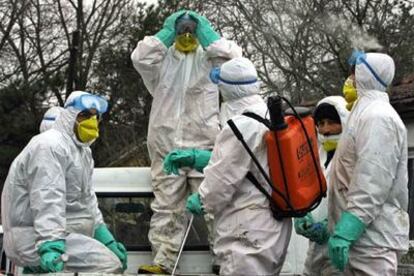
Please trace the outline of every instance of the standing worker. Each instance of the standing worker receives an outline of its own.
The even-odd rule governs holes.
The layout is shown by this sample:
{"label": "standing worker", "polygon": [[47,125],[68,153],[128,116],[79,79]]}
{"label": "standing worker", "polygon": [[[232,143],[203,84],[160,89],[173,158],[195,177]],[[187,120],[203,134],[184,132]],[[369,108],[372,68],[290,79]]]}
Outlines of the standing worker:
{"label": "standing worker", "polygon": [[[116,241],[104,223],[92,185],[92,174],[94,166],[90,146],[99,137],[98,119],[107,109],[106,99],[76,90],[68,97],[63,110],[52,129],[35,136],[11,164],[2,195],[2,219],[4,234],[4,246],[7,257],[16,264],[23,267],[25,273],[76,272],[92,272],[121,273],[127,268],[127,254],[124,246]],[[69,256],[66,261],[64,255]]]}
{"label": "standing worker", "polygon": [[407,143],[407,131],[400,117],[390,104],[386,90],[394,78],[395,67],[393,59],[386,54],[357,52],[353,56],[352,63],[355,67],[351,75],[358,95],[358,99],[353,106],[334,157],[330,176],[329,203],[329,214],[328,221],[331,235],[328,242],[328,251],[332,264],[347,275],[397,275],[398,255],[407,251],[409,242],[409,217],[407,213],[408,202]]}
{"label": "standing worker", "polygon": [[[292,222],[290,218],[277,220],[273,217],[269,201],[263,193],[248,180],[247,175],[249,171],[258,179],[260,184],[266,182],[248,153],[227,123],[218,136],[208,165],[204,170],[205,178],[199,189],[199,193],[194,193],[188,198],[187,207],[192,213],[200,215],[206,212],[213,214],[215,220],[214,225],[214,252],[217,257],[217,262],[220,266],[220,275],[278,275],[282,268],[286,256],[291,234]],[[268,171],[267,149],[263,137],[268,128],[258,121],[243,115],[236,115],[246,112],[252,112],[264,118],[268,112],[266,104],[258,94],[260,90],[255,67],[247,58],[237,58],[223,64],[219,70],[214,70],[211,75],[218,84],[224,103],[228,101],[235,109],[227,115],[235,115],[232,120],[242,134],[246,142],[257,158],[264,169]],[[264,183],[263,188],[270,194],[272,189]],[[197,156],[193,159],[198,162]]]}
{"label": "standing worker", "polygon": [[241,48],[229,41],[220,37],[218,33],[214,31],[209,21],[204,17],[195,12],[182,10],[170,15],[165,21],[162,29],[153,36],[148,36],[139,42],[131,56],[134,66],[141,76],[149,92],[153,97],[147,140],[151,163],[152,184],[155,198],[151,206],[154,213],[151,219],[149,236],[154,256],[153,265],[145,265],[140,267],[139,272],[147,273],[162,274],[172,271],[188,222],[188,218],[185,212],[185,200],[191,189],[197,189],[202,179],[189,179],[189,174],[194,172],[181,169],[179,175],[166,175],[163,170],[163,158],[173,149],[186,149],[190,148],[211,149],[219,129],[219,122],[218,118],[219,106],[217,86],[209,80],[209,75],[213,60],[222,59],[229,59],[241,56]]}
{"label": "standing worker", "polygon": [[[304,217],[294,219],[294,225],[297,233],[306,237],[310,240],[303,275],[306,276],[326,276],[343,275],[336,268],[331,265],[328,255],[327,241],[329,237],[328,227],[328,212],[327,207],[328,203],[328,199],[324,198],[316,209]],[[317,127],[319,144],[319,154],[321,166],[324,170],[329,190],[329,172],[331,168],[331,161],[333,157],[343,129],[345,126],[349,113],[346,107],[347,103],[343,97],[339,96],[330,96],[319,101],[314,111],[314,119]]]}

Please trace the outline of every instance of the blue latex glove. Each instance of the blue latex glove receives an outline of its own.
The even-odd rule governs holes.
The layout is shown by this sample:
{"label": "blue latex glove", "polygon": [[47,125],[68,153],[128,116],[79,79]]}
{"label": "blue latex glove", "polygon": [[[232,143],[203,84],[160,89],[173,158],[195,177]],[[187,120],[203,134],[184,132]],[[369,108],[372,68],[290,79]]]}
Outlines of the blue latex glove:
{"label": "blue latex glove", "polygon": [[176,34],[175,26],[177,18],[178,18],[183,15],[186,11],[185,10],[181,10],[174,13],[169,16],[165,21],[163,25],[163,28],[156,34],[155,35],[167,48],[171,46],[173,44]]}
{"label": "blue latex glove", "polygon": [[195,169],[200,172],[203,172],[204,167],[207,166],[211,156],[211,151],[206,150],[190,149],[185,150],[174,150],[169,153],[164,159],[163,163],[164,171],[168,174],[175,173],[173,174],[179,175],[179,168],[184,167],[190,167]]}
{"label": "blue latex glove", "polygon": [[193,11],[189,11],[189,15],[194,18],[197,23],[196,34],[198,40],[203,47],[204,48],[206,48],[211,44],[216,41],[220,39],[220,35],[212,28],[211,24],[208,19],[204,17]]}
{"label": "blue latex glove", "polygon": [[63,271],[64,267],[64,262],[60,259],[62,254],[65,253],[65,240],[58,240],[56,241],[49,241],[45,242],[39,247],[38,252],[40,256],[40,267],[43,273],[58,272]]}
{"label": "blue latex glove", "polygon": [[194,193],[188,197],[186,205],[186,209],[190,212],[195,215],[203,215],[204,213],[203,207],[202,204],[199,193]]}
{"label": "blue latex glove", "polygon": [[343,271],[348,262],[349,258],[349,252],[350,248],[355,241],[357,241],[365,230],[366,227],[362,221],[356,216],[349,212],[343,212],[340,219],[336,225],[333,234],[329,239],[328,244],[328,253],[330,258],[333,265],[341,271]]}
{"label": "blue latex glove", "polygon": [[121,262],[123,266],[123,269],[126,270],[127,268],[127,252],[125,248],[122,243],[117,242],[107,227],[103,224],[97,227],[94,234],[94,238],[102,243],[109,249],[118,257]]}

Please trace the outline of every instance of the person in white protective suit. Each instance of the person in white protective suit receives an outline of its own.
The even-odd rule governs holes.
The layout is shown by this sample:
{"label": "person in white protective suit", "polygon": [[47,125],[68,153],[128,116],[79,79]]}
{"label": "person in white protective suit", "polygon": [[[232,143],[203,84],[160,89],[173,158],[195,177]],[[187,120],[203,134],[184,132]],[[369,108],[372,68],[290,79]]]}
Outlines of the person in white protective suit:
{"label": "person in white protective suit", "polygon": [[[134,66],[141,76],[147,88],[153,99],[149,122],[147,142],[151,163],[152,184],[155,198],[151,206],[154,213],[151,219],[149,235],[154,257],[153,265],[145,265],[140,267],[139,272],[161,274],[172,270],[189,220],[185,212],[185,200],[190,191],[195,191],[201,182],[203,176],[193,170],[180,170],[179,175],[167,175],[163,170],[163,159],[172,149],[186,149],[191,148],[212,149],[215,138],[219,131],[219,106],[217,86],[209,80],[209,72],[216,60],[228,59],[241,56],[241,48],[232,42],[220,37],[214,30],[207,19],[194,12],[183,10],[170,15],[165,21],[162,29],[153,36],[148,36],[139,42],[131,57]],[[198,178],[189,178],[190,175],[198,175]]]}
{"label": "person in white protective suit", "polygon": [[409,217],[407,213],[408,202],[407,143],[407,134],[405,126],[397,113],[390,104],[386,90],[393,80],[395,68],[393,59],[387,54],[355,52],[350,61],[355,65],[352,77],[357,91],[358,97],[352,108],[350,115],[332,162],[329,178],[330,182],[328,212],[329,229],[331,234],[328,243],[328,253],[333,265],[340,270],[344,270],[344,275],[397,275],[398,255],[407,251],[409,242]]}
{"label": "person in white protective suit", "polygon": [[45,113],[41,122],[39,129],[40,133],[41,133],[52,128],[52,127],[60,115],[60,113],[64,110],[62,107],[58,106],[54,106],[54,107],[49,108]]}
{"label": "person in white protective suit", "polygon": [[16,264],[24,267],[24,272],[30,273],[67,272],[95,272],[120,273],[126,269],[127,257],[125,248],[115,240],[105,225],[98,204],[91,180],[94,166],[90,146],[99,135],[98,119],[107,109],[107,101],[101,97],[75,90],[68,98],[62,111],[53,128],[34,137],[12,163],[2,192],[2,219],[4,234],[4,246],[7,257]]}
{"label": "person in white protective suit", "polygon": [[[304,217],[294,219],[294,225],[297,233],[306,237],[309,239],[309,245],[303,273],[304,276],[317,276],[342,275],[341,272],[331,265],[328,255],[327,240],[328,242],[329,234],[327,227],[328,207],[328,199],[324,198],[316,209]],[[329,171],[331,168],[331,161],[334,155],[339,140],[341,136],[342,130],[346,123],[349,113],[346,107],[347,103],[343,97],[339,96],[330,96],[319,101],[315,108],[313,116],[317,127],[318,135],[320,163],[326,177],[328,188],[329,190]]]}
{"label": "person in white protective suit", "polygon": [[[254,164],[248,153],[226,123],[216,140],[210,161],[204,171],[205,177],[199,189],[199,193],[192,194],[187,201],[187,209],[194,214],[212,213],[214,217],[214,251],[217,257],[217,262],[220,266],[220,275],[278,275],[282,268],[291,235],[292,225],[291,219],[276,220],[273,216],[268,199],[245,177],[250,170],[261,183],[265,183],[264,178]],[[213,80],[217,83],[223,99],[223,105],[229,112],[223,112],[223,122],[234,114],[232,119],[244,137],[246,142],[265,170],[268,170],[267,153],[263,137],[268,128],[257,121],[244,115],[236,115],[245,112],[252,112],[264,118],[268,112],[264,100],[258,95],[260,88],[257,78],[257,73],[254,66],[247,58],[237,58],[223,64],[219,69],[214,69],[211,75]],[[262,184],[269,194],[272,190],[268,185]]]}

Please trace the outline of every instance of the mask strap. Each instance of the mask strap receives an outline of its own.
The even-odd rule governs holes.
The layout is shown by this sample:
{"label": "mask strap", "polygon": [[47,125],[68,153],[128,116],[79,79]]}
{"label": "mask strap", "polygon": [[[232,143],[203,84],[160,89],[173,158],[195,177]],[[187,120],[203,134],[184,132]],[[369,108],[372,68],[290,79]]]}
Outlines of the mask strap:
{"label": "mask strap", "polygon": [[387,84],[378,76],[374,70],[365,59],[361,58],[363,59],[360,59],[362,63],[366,65],[369,70],[370,70],[372,74],[378,82],[386,88],[387,88]]}
{"label": "mask strap", "polygon": [[244,81],[230,81],[223,79],[220,77],[219,76],[220,81],[222,81],[224,83],[231,85],[245,85],[252,84],[257,82],[257,79],[250,80]]}

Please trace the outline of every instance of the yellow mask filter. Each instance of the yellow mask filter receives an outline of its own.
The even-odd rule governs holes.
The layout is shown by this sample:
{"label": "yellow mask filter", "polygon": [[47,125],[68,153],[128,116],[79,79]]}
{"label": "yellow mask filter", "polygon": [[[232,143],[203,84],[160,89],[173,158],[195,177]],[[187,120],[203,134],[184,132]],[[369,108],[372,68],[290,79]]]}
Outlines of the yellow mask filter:
{"label": "yellow mask filter", "polygon": [[99,133],[98,120],[96,115],[89,118],[78,123],[77,129],[78,133],[78,137],[81,142],[86,143],[90,142],[95,139],[99,137]]}
{"label": "yellow mask filter", "polygon": [[322,143],[323,147],[326,152],[329,152],[336,149],[338,142],[337,140],[327,140]]}
{"label": "yellow mask filter", "polygon": [[192,34],[190,33],[186,33],[184,34],[183,34],[176,36],[175,43],[175,48],[180,51],[185,53],[189,53],[190,52],[195,51],[198,46],[198,42],[196,37]]}
{"label": "yellow mask filter", "polygon": [[353,80],[350,78],[348,78],[345,82],[343,88],[343,93],[344,97],[347,102],[347,104],[346,108],[349,110],[351,110],[354,103],[357,99],[357,91],[353,84]]}

